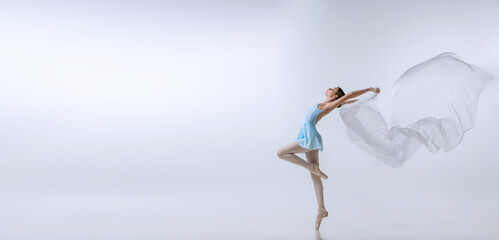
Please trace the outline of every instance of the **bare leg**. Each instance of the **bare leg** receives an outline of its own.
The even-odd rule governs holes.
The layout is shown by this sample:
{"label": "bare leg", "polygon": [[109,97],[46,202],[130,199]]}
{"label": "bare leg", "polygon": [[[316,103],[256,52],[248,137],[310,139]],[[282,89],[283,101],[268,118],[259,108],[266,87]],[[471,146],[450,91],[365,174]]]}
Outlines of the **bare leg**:
{"label": "bare leg", "polygon": [[286,160],[290,162],[300,166],[306,169],[312,173],[312,174],[317,175],[323,178],[327,179],[327,175],[326,175],[318,168],[318,164],[308,162],[297,156],[293,153],[304,153],[312,151],[314,150],[312,150],[301,147],[296,141],[294,141],[290,143],[281,148],[277,151],[277,156],[281,159]]}
{"label": "bare leg", "polygon": [[[319,176],[318,176],[314,174],[310,173],[314,186],[317,201],[318,207],[318,211],[315,228],[317,230],[319,229],[322,219],[323,218],[328,216],[328,212],[325,208],[324,199],[323,186],[322,181]],[[305,154],[306,158],[309,163],[318,163],[319,150],[314,150],[314,151],[306,152]]]}

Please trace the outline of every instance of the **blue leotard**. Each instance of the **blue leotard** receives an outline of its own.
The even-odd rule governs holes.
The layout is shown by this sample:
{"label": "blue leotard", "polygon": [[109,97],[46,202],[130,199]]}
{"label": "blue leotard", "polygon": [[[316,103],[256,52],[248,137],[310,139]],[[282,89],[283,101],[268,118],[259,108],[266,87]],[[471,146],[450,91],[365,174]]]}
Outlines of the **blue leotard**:
{"label": "blue leotard", "polygon": [[322,151],[323,149],[322,138],[316,128],[316,121],[317,117],[322,110],[318,108],[319,103],[316,103],[305,116],[303,120],[302,126],[300,130],[296,141],[301,147],[314,150],[320,149],[318,150]]}

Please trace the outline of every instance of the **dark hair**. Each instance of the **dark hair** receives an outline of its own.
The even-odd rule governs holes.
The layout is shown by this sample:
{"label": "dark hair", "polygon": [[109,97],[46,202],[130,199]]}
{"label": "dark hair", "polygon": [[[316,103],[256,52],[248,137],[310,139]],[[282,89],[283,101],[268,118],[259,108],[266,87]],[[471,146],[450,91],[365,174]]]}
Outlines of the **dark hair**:
{"label": "dark hair", "polygon": [[[338,91],[337,93],[338,97],[334,100],[336,100],[344,96],[345,94],[343,90],[339,87],[338,86]],[[338,107],[339,108],[341,107],[341,103]]]}

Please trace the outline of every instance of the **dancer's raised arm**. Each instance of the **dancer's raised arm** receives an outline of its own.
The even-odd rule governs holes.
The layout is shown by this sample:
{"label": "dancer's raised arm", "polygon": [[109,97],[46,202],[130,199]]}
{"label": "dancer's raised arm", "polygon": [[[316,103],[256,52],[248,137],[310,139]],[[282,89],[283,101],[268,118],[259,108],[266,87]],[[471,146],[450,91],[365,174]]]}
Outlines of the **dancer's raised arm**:
{"label": "dancer's raised arm", "polygon": [[368,88],[361,90],[354,91],[350,92],[352,96],[349,98],[354,98],[359,96],[367,92],[371,91],[377,93],[381,92],[379,88],[370,87],[372,88]]}
{"label": "dancer's raised arm", "polygon": [[375,88],[371,87],[372,88],[368,88],[360,90],[350,92],[346,94],[340,98],[327,104],[324,108],[325,111],[330,111],[339,106],[349,99],[357,97],[367,92],[371,91],[377,93],[381,92],[380,91],[379,88]]}

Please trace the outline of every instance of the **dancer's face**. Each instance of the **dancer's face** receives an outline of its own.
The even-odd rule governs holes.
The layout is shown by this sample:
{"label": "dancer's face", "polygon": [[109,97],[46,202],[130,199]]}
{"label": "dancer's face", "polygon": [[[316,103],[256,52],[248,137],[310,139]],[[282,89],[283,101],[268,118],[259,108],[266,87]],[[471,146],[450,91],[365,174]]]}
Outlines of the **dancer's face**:
{"label": "dancer's face", "polygon": [[335,99],[339,96],[337,94],[339,90],[339,87],[334,87],[336,88],[329,88],[325,93],[326,97]]}

